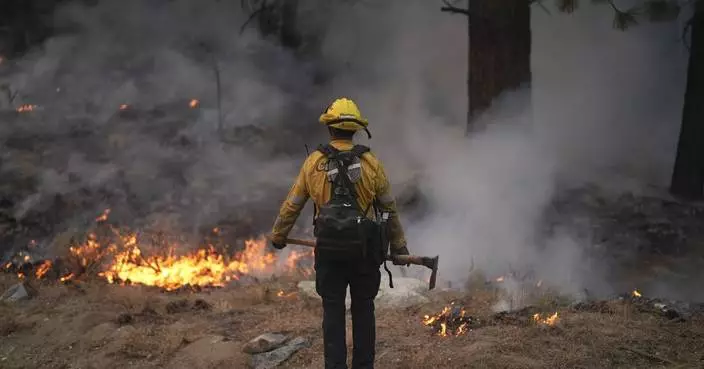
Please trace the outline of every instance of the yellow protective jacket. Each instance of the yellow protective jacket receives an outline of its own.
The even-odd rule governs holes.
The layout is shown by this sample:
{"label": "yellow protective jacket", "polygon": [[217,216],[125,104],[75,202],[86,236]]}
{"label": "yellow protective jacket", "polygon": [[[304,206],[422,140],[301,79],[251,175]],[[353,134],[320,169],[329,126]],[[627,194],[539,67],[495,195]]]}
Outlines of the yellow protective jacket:
{"label": "yellow protective jacket", "polygon": [[[310,197],[318,207],[330,200],[331,184],[327,180],[327,175],[324,169],[327,160],[321,152],[316,150],[308,156],[301,168],[296,180],[282,205],[272,230],[271,239],[274,243],[284,243],[306,202]],[[366,216],[373,220],[373,209],[368,205],[376,198],[379,204],[379,210],[390,213],[388,224],[390,235],[390,247],[395,249],[406,246],[405,236],[399,218],[395,201],[391,193],[390,185],[382,164],[370,151],[361,156],[361,179],[355,183],[360,209],[370,209]],[[341,151],[347,151],[352,149],[354,145],[351,140],[333,139],[329,144]]]}

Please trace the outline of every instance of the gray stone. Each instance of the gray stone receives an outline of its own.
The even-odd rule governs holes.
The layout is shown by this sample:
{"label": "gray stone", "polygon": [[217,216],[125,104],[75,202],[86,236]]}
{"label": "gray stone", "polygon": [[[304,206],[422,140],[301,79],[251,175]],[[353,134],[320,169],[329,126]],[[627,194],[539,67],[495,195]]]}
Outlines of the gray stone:
{"label": "gray stone", "polygon": [[267,352],[278,348],[282,346],[289,338],[285,335],[276,333],[265,333],[253,339],[246,344],[243,348],[243,352],[250,354],[255,354]]}
{"label": "gray stone", "polygon": [[14,285],[7,289],[5,293],[0,297],[0,301],[9,302],[15,302],[29,299],[33,297],[37,294],[37,291],[26,283],[25,282],[21,282]]}
{"label": "gray stone", "polygon": [[256,354],[251,357],[250,366],[254,369],[273,369],[291,357],[295,353],[301,349],[309,346],[309,342],[303,337],[296,337],[287,343],[287,344],[272,351],[264,353]]}
{"label": "gray stone", "polygon": [[[423,294],[428,290],[427,282],[412,278],[397,277],[393,279],[394,283],[394,288],[390,288],[388,277],[382,276],[381,281],[380,289],[375,301],[376,306],[380,308],[390,307],[397,308],[403,308],[428,302],[428,298]],[[299,291],[304,295],[315,298],[320,298],[315,289],[315,281],[301,281],[298,285]],[[351,302],[349,287],[348,288],[345,304],[349,310]]]}

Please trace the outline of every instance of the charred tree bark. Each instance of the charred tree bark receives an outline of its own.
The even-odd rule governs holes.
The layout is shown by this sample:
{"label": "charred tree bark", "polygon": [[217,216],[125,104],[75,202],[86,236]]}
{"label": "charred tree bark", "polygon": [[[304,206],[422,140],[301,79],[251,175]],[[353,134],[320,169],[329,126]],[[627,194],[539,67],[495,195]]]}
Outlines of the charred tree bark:
{"label": "charred tree bark", "polygon": [[530,13],[530,0],[471,0],[469,4],[469,18],[468,31],[469,35],[468,98],[467,132],[478,129],[473,122],[475,118],[490,107],[494,99],[504,92],[526,86],[530,86],[531,78],[530,62],[531,44]]}
{"label": "charred tree bark", "polygon": [[699,199],[703,198],[704,178],[704,4],[698,0],[695,13],[691,21],[691,42],[686,89],[685,93],[681,127],[673,174],[671,180],[670,192],[676,196],[689,199]]}

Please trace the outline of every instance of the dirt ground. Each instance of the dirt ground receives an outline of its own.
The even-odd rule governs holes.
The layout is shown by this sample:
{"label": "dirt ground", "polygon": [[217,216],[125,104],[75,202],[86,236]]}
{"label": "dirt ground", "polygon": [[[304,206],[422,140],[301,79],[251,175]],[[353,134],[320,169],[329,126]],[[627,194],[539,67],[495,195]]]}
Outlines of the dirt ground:
{"label": "dirt ground", "polygon": [[[190,292],[167,293],[145,287],[108,285],[99,281],[81,282],[78,287],[45,281],[32,283],[39,293],[34,299],[13,304],[0,305],[0,369],[21,369],[190,368],[247,368],[248,356],[241,351],[244,343],[262,333],[275,331],[308,338],[312,344],[295,355],[280,368],[322,368],[321,307],[317,300],[293,294],[278,296],[278,291],[295,292],[295,280],[278,280],[246,286],[236,286],[196,293]],[[560,319],[554,327],[547,327],[529,323],[500,323],[478,328],[458,337],[439,337],[421,323],[423,315],[437,312],[451,301],[462,304],[472,316],[489,320],[494,296],[491,291],[476,291],[472,293],[438,292],[433,294],[430,303],[406,309],[377,311],[377,368],[415,369],[420,368],[704,368],[704,319],[698,316],[683,322],[669,321],[664,317],[638,312],[628,303],[610,302],[604,312],[575,312],[566,307],[557,308]],[[17,281],[12,275],[1,275],[0,287],[3,291]],[[206,301],[210,308],[194,303],[199,299]],[[352,336],[348,327],[348,343]],[[184,299],[188,304],[178,305]]]}

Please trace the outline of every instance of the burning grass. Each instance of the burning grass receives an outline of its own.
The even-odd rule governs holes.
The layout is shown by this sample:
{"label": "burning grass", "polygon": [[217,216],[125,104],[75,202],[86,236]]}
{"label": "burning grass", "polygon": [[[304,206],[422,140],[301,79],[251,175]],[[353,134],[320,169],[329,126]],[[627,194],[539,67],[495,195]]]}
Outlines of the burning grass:
{"label": "burning grass", "polygon": [[30,255],[18,255],[13,262],[5,263],[3,270],[16,273],[18,277],[24,279],[29,275],[37,279],[46,278],[53,270],[59,282],[68,282],[79,278],[96,276],[111,284],[137,284],[156,287],[169,291],[186,288],[220,287],[244,277],[255,278],[269,277],[279,274],[289,274],[312,275],[312,269],[309,262],[312,256],[312,249],[303,251],[291,250],[278,254],[268,248],[266,239],[262,237],[245,240],[239,250],[230,254],[224,252],[230,247],[209,243],[193,250],[180,240],[159,235],[151,235],[117,227],[107,223],[110,211],[106,210],[95,219],[98,225],[79,242],[73,241],[67,248],[66,254],[61,260],[32,262]]}
{"label": "burning grass", "polygon": [[474,327],[479,327],[479,320],[468,315],[465,309],[460,306],[456,306],[453,301],[450,306],[446,306],[440,311],[442,312],[432,315],[425,315],[422,322],[426,326],[431,327],[435,335],[443,337],[452,336],[459,336],[465,334]]}

